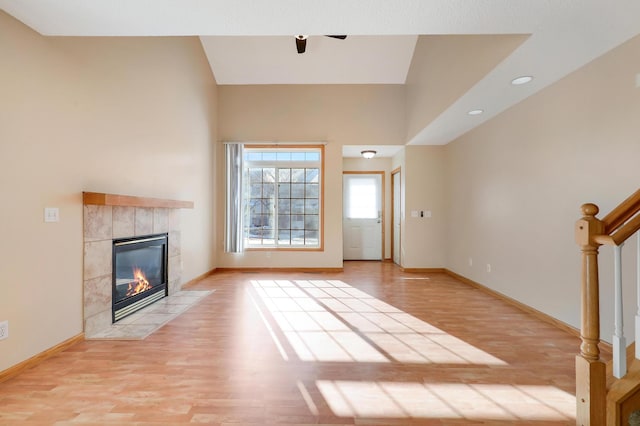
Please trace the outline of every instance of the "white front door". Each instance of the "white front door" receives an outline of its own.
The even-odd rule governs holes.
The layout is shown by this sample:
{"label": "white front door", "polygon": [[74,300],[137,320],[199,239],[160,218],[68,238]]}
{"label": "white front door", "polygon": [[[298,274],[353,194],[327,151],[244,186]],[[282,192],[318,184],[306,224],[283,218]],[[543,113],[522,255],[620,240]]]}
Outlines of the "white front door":
{"label": "white front door", "polygon": [[382,260],[382,174],[348,174],[344,173],[343,178],[344,209],[343,218],[343,259],[348,260]]}

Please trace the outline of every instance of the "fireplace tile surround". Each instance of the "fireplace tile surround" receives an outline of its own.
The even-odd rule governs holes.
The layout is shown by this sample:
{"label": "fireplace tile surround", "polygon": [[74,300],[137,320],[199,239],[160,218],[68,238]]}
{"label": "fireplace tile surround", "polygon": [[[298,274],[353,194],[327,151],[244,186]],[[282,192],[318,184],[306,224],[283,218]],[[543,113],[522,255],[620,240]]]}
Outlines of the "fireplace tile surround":
{"label": "fireplace tile surround", "polygon": [[84,331],[87,339],[105,332],[112,324],[112,239],[123,238],[159,233],[168,233],[168,289],[169,295],[179,292],[182,285],[181,278],[180,207],[145,207],[85,204],[83,217],[84,231],[84,269],[83,273],[84,295]]}

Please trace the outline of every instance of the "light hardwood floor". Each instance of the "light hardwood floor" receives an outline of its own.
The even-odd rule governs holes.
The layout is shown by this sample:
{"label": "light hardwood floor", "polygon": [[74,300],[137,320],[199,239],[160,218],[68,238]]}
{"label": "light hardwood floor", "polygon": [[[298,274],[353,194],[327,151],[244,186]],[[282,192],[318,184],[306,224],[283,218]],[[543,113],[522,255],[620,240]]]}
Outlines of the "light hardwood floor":
{"label": "light hardwood floor", "polygon": [[574,359],[580,340],[497,299],[441,273],[403,273],[394,264],[375,262],[345,262],[344,273],[264,273],[218,272],[190,288],[217,290],[198,304],[142,341],[84,341],[10,380],[0,384],[0,425],[175,425],[198,424],[231,425],[319,424],[370,425],[574,425]]}

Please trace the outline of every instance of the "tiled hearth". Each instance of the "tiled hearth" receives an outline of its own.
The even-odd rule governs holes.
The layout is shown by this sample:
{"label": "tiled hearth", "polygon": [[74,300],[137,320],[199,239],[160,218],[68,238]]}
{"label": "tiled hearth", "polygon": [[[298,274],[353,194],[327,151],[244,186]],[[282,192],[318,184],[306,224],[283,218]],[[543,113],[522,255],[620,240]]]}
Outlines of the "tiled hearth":
{"label": "tiled hearth", "polygon": [[191,290],[187,291],[179,291],[168,296],[132,314],[112,325],[87,337],[87,339],[106,340],[142,340],[165,324],[184,312],[196,304],[205,297],[212,293],[215,290],[204,290],[198,291]]}
{"label": "tiled hearth", "polygon": [[168,233],[168,291],[170,296],[181,290],[180,211],[176,208],[140,207],[84,204],[84,331],[87,339],[101,334],[112,325],[112,239],[160,233]]}

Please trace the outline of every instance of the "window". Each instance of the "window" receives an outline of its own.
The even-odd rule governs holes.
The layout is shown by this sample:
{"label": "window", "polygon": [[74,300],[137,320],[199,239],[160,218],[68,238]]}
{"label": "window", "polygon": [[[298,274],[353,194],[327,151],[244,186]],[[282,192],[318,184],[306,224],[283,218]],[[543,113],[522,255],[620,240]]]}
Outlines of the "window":
{"label": "window", "polygon": [[248,248],[285,248],[318,249],[322,247],[322,178],[323,146],[299,147],[245,146],[244,153],[244,245]]}

